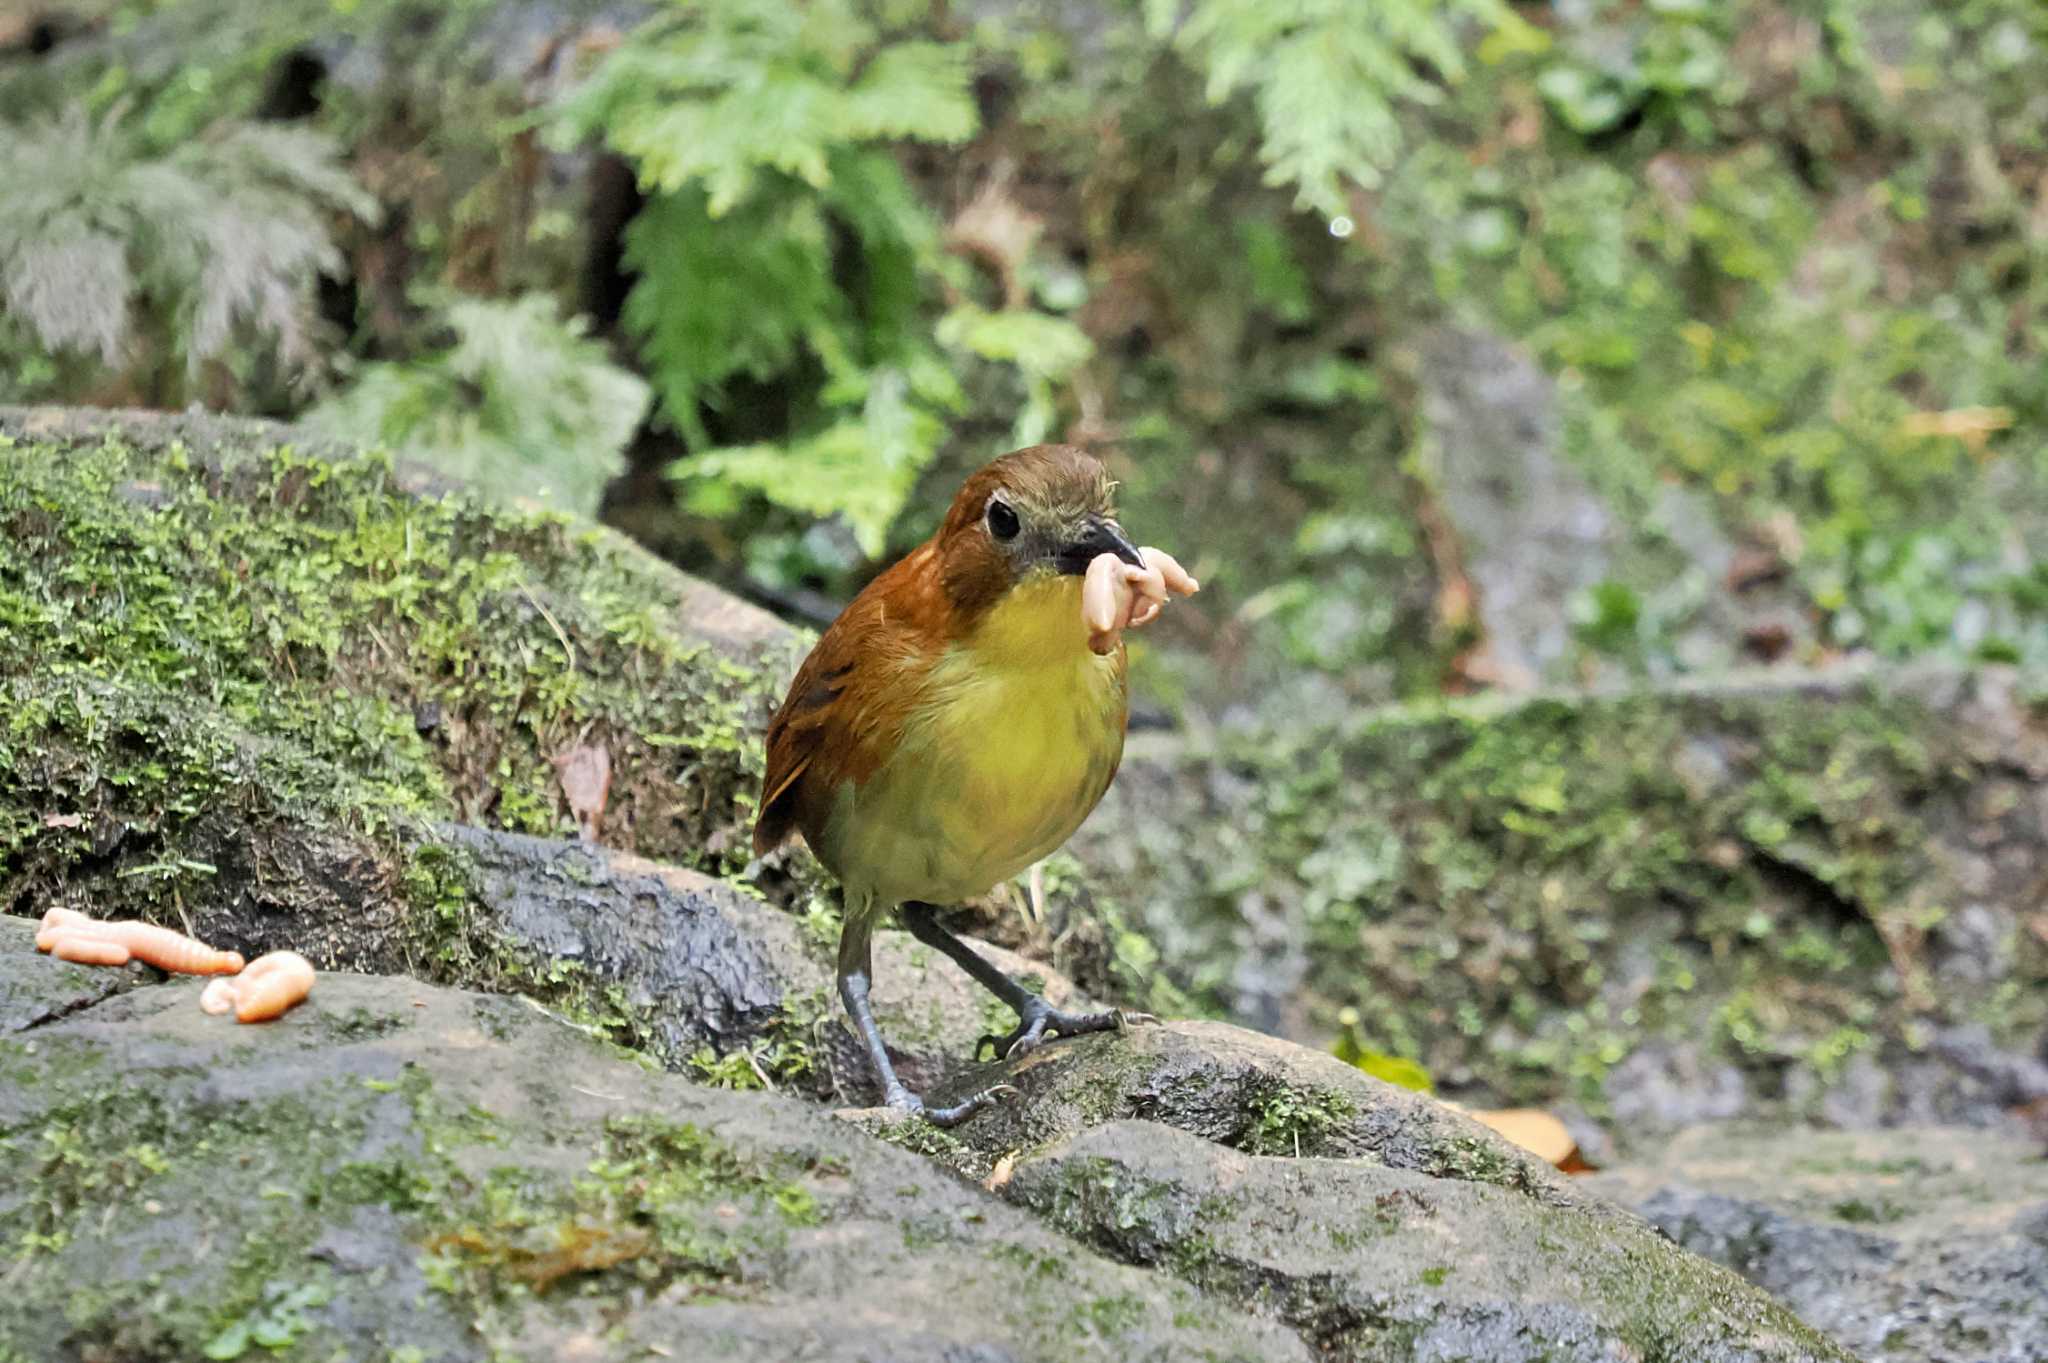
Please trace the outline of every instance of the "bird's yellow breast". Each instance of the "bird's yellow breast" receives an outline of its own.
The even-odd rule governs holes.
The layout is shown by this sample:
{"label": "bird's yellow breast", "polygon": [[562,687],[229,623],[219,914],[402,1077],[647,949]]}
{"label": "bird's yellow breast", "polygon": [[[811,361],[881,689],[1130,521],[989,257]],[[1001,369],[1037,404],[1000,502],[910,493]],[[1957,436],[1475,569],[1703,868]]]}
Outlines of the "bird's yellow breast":
{"label": "bird's yellow breast", "polygon": [[1121,659],[1092,654],[1080,614],[1078,577],[1065,576],[1023,582],[985,614],[971,635],[950,647],[923,680],[895,754],[865,783],[840,788],[819,855],[844,878],[852,895],[871,897],[878,907],[911,899],[948,903],[978,895],[1050,853],[1066,840],[1100,799],[1122,754],[1125,701]]}

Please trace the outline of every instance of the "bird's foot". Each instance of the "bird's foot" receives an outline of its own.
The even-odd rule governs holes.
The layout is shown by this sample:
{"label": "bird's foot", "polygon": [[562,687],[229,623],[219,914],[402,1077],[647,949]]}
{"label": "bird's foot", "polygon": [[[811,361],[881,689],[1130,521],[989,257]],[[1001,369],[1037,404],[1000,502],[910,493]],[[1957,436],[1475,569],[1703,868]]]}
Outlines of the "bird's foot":
{"label": "bird's foot", "polygon": [[1123,1031],[1135,1023],[1156,1023],[1159,1019],[1147,1013],[1118,1009],[1097,1013],[1071,1013],[1053,1008],[1034,996],[1033,1004],[1025,1009],[1016,1028],[1002,1037],[984,1033],[977,1043],[975,1054],[979,1057],[984,1047],[992,1047],[997,1061],[1027,1054],[1055,1036],[1065,1037],[1110,1030]]}
{"label": "bird's foot", "polygon": [[886,1105],[891,1109],[922,1118],[933,1126],[947,1128],[959,1125],[1005,1098],[1018,1096],[1019,1091],[1009,1084],[997,1084],[949,1107],[929,1107],[920,1096],[899,1085],[890,1089],[885,1098]]}

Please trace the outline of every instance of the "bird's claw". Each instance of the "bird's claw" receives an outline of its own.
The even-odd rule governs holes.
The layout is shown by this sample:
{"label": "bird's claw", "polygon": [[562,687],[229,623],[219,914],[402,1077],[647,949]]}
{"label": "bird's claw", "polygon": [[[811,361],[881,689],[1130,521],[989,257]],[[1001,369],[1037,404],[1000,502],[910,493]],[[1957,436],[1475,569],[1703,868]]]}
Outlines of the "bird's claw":
{"label": "bird's claw", "polygon": [[986,1033],[978,1039],[974,1054],[979,1058],[984,1047],[991,1048],[998,1061],[1028,1054],[1054,1037],[1070,1037],[1092,1032],[1115,1030],[1121,1033],[1136,1023],[1156,1023],[1159,1019],[1146,1013],[1116,1009],[1094,1014],[1067,1013],[1042,1004],[1026,1010],[1017,1027],[1002,1037]]}
{"label": "bird's claw", "polygon": [[887,1106],[912,1116],[920,1117],[935,1127],[948,1128],[963,1123],[1001,1100],[1020,1096],[1020,1091],[1008,1083],[999,1083],[972,1095],[958,1103],[947,1107],[933,1107],[926,1105],[920,1096],[905,1089],[897,1089],[886,1097]]}

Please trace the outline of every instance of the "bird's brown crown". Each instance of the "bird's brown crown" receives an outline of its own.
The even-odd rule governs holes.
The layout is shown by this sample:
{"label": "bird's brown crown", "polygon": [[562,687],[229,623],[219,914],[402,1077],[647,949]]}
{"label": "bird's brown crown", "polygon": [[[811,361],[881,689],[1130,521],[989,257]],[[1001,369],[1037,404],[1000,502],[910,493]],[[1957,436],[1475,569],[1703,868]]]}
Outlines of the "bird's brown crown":
{"label": "bird's brown crown", "polygon": [[1083,537],[1091,521],[1114,521],[1114,483],[1098,459],[1075,446],[1047,444],[1020,449],[993,460],[965,482],[933,540],[945,589],[955,609],[971,616],[991,604],[1016,583],[1051,568],[1060,550]]}

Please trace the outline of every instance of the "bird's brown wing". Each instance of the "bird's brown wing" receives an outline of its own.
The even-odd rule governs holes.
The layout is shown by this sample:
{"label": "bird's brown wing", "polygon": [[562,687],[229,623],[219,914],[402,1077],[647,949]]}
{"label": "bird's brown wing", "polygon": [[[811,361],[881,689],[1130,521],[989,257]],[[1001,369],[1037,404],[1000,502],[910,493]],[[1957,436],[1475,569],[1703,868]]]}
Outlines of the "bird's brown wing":
{"label": "bird's brown wing", "polygon": [[766,768],[753,842],[758,856],[780,846],[800,823],[807,791],[831,792],[844,780],[864,781],[894,749],[920,676],[944,645],[943,593],[938,592],[927,545],[876,578],[837,618],[804,661],[766,732]]}

